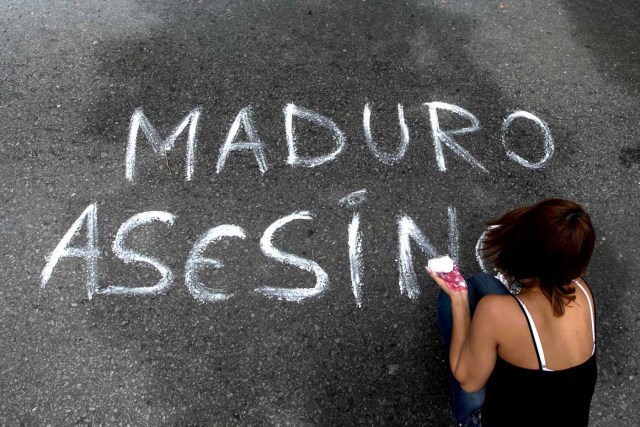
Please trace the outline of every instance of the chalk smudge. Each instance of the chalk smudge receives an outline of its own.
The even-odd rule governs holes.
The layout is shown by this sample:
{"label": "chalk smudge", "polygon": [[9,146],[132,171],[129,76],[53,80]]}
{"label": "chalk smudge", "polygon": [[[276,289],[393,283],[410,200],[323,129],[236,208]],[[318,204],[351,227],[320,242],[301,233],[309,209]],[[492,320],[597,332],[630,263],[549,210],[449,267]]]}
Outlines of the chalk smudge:
{"label": "chalk smudge", "polygon": [[343,207],[347,208],[350,207],[354,207],[363,203],[367,201],[367,189],[362,189],[364,190],[359,190],[351,193],[345,196],[339,200],[338,204]]}

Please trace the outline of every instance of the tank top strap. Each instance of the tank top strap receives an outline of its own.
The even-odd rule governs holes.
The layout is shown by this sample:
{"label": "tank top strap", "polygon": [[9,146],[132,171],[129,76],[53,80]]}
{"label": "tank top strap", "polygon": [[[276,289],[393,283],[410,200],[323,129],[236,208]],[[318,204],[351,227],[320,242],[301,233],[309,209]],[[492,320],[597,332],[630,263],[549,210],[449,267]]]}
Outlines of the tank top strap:
{"label": "tank top strap", "polygon": [[596,343],[595,320],[594,311],[591,299],[588,294],[584,288],[578,281],[574,279],[573,282],[584,294],[587,300],[589,308],[591,323],[592,336],[593,344],[592,355],[595,353]]}
{"label": "tank top strap", "polygon": [[543,349],[537,329],[533,320],[526,306],[517,296],[512,294],[514,298],[515,298],[524,314],[527,321],[534,345],[539,365],[539,370],[550,371],[547,367]]}

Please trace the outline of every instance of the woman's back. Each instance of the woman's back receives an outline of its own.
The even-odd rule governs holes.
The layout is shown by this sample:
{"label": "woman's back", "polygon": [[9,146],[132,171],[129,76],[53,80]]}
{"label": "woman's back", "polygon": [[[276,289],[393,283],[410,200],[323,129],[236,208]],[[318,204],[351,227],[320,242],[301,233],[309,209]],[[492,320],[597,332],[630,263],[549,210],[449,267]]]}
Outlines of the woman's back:
{"label": "woman's back", "polygon": [[[517,297],[526,307],[538,332],[548,368],[552,370],[561,370],[584,363],[593,353],[594,344],[591,313],[593,309],[592,303],[593,299],[586,284],[581,280],[579,281],[585,292],[576,287],[575,294],[576,299],[565,308],[565,313],[560,317],[554,315],[548,299],[538,290],[529,291],[524,290]],[[498,356],[507,362],[520,367],[531,369],[538,369],[538,360],[536,356],[535,346],[526,317],[517,300],[510,296],[493,296],[490,298],[501,298],[500,304],[505,313],[504,324],[499,326],[501,332],[498,338]]]}
{"label": "woman's back", "polygon": [[592,297],[586,284],[581,281],[575,292],[576,299],[567,306],[563,316],[554,316],[550,303],[540,291],[525,291],[516,298],[509,296],[491,297],[498,300],[491,303],[503,306],[505,312],[498,339],[498,356],[494,370],[487,384],[486,399],[482,412],[483,425],[539,425],[543,423],[550,425],[587,425],[591,399],[595,386],[597,374],[595,355],[594,329]]}
{"label": "woman's back", "polygon": [[488,228],[477,247],[482,258],[504,277],[521,282],[522,290],[517,296],[510,294],[497,278],[485,273],[474,275],[467,280],[466,288],[428,268],[429,274],[441,289],[438,300],[438,321],[448,355],[448,364],[452,379],[449,383],[453,416],[458,425],[476,425],[480,413],[483,425],[585,426],[588,422],[590,405],[597,378],[595,347],[595,318],[592,294],[584,282],[576,278],[585,274],[595,246],[595,233],[589,216],[579,204],[565,199],[548,199],[529,206],[518,207],[487,223]]}

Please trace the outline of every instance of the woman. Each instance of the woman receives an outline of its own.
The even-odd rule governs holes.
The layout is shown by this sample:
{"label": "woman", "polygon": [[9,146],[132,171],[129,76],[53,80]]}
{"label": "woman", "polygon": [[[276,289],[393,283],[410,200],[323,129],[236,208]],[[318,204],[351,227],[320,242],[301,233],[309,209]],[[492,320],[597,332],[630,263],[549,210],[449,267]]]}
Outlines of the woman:
{"label": "woman", "polygon": [[452,408],[456,425],[562,426],[587,425],[590,405],[597,377],[595,349],[595,308],[589,287],[580,276],[585,272],[593,251],[595,234],[588,214],[577,203],[559,199],[551,199],[530,206],[514,209],[491,223],[482,244],[483,255],[499,273],[496,277],[486,274],[478,274],[466,280],[467,287],[449,288],[441,278],[429,269],[430,275],[442,289],[438,298],[438,321],[448,355]]}

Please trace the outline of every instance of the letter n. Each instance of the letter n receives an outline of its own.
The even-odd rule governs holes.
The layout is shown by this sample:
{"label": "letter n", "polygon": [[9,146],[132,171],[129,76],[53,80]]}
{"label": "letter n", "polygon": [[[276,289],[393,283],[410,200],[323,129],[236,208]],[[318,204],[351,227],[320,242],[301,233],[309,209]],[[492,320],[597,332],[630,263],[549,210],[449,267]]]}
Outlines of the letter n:
{"label": "letter n", "polygon": [[[397,222],[398,230],[398,260],[399,280],[400,294],[406,293],[411,299],[415,299],[420,293],[417,275],[413,267],[413,256],[411,248],[411,241],[414,241],[425,254],[429,257],[435,257],[441,255],[415,223],[408,215],[403,213],[398,216]],[[455,208],[449,207],[448,211],[449,227],[449,255],[457,262],[459,239],[457,225],[457,216]]]}

